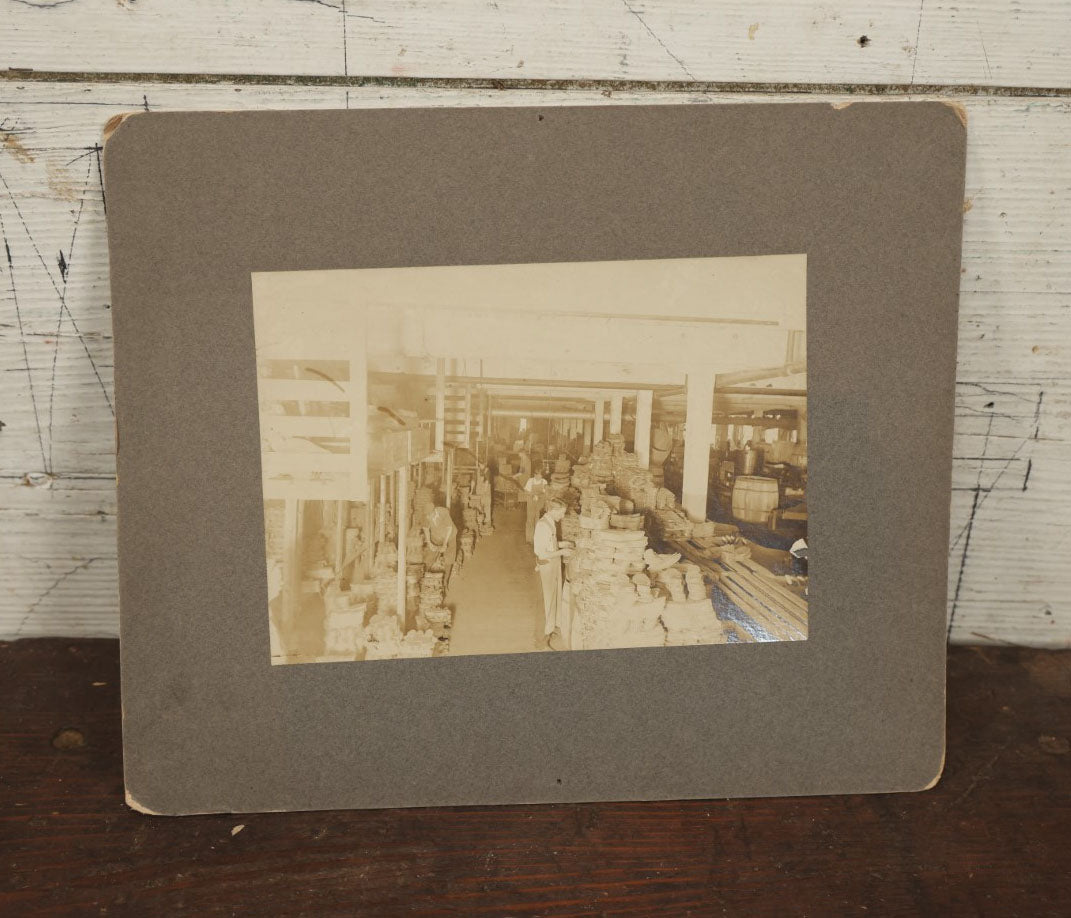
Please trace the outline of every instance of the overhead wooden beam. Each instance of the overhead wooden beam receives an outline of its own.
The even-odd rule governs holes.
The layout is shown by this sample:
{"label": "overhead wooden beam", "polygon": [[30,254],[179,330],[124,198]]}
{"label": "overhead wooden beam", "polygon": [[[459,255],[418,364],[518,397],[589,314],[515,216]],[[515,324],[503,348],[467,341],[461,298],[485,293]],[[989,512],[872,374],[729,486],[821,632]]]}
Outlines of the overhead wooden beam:
{"label": "overhead wooden beam", "polygon": [[445,353],[473,359],[492,356],[508,366],[520,362],[579,364],[586,369],[594,364],[644,365],[656,354],[673,352],[678,366],[701,364],[734,372],[780,360],[785,348],[785,331],[777,325],[750,325],[746,334],[727,334],[724,329],[730,327],[712,324],[680,325],[646,320],[629,323],[628,332],[611,333],[604,318],[585,318],[562,314],[550,322],[538,315],[519,315],[515,310],[449,309],[406,310],[406,321],[419,323],[411,332],[401,334],[402,358],[431,358]]}
{"label": "overhead wooden beam", "polygon": [[747,383],[793,375],[806,371],[806,362],[795,362],[773,367],[717,374],[715,385],[718,392],[722,392],[725,388]]}
{"label": "overhead wooden beam", "polygon": [[592,419],[591,411],[543,409],[497,408],[492,411],[493,417],[504,417],[557,420],[562,419]]}
{"label": "overhead wooden beam", "polygon": [[[562,390],[546,389],[533,387],[525,391],[519,388],[508,390],[494,389],[490,392],[504,403],[515,403],[520,404],[548,402],[590,405],[596,397],[608,400],[616,393],[611,392],[592,392],[586,393],[580,390],[566,389]],[[622,392],[621,395],[630,398],[635,394]]]}
{"label": "overhead wooden beam", "polygon": [[521,398],[532,397],[536,398],[591,399],[595,397],[610,398],[616,395],[631,397],[635,395],[636,389],[597,386],[558,385],[548,380],[537,383],[529,384],[491,385],[484,387],[492,394],[512,398]]}
{"label": "overhead wooden beam", "polygon": [[807,394],[806,389],[764,388],[744,386],[720,388],[716,389],[716,396],[731,395],[757,396],[791,398],[806,398]]}
{"label": "overhead wooden beam", "polygon": [[[465,375],[451,376],[447,382],[459,384],[468,383],[488,390],[492,395],[497,388],[529,388],[534,384],[557,388],[575,389],[584,397],[591,398],[600,393],[610,393],[618,391],[625,395],[633,394],[640,388],[651,389],[657,392],[666,391],[683,391],[683,386],[679,383],[636,381],[622,382],[618,383],[602,380],[596,382],[571,379],[556,380],[551,378],[532,379],[532,381],[515,377],[497,377]],[[431,379],[435,376],[430,372],[424,374],[383,370],[375,370],[369,374],[374,379],[386,381],[397,379],[410,379],[414,376],[423,375]]]}

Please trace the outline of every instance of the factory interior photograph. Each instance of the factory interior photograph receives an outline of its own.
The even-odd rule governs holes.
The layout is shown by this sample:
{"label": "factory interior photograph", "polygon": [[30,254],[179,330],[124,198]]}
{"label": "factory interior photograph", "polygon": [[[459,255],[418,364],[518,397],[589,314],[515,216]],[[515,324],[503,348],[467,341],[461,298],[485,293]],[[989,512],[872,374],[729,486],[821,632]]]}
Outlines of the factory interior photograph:
{"label": "factory interior photograph", "polygon": [[806,313],[806,256],[771,256],[260,273],[252,275],[267,574],[267,618],[272,664],[806,640],[808,629]]}

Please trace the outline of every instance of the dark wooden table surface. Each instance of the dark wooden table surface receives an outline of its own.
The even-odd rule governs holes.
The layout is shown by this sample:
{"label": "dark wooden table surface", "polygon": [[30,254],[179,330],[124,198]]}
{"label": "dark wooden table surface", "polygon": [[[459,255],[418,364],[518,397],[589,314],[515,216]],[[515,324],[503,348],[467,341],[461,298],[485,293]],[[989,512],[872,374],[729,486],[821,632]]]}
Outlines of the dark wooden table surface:
{"label": "dark wooden table surface", "polygon": [[949,660],[949,744],[945,776],[936,789],[920,794],[748,800],[307,813],[172,818],[143,816],[123,804],[117,642],[47,640],[0,644],[0,853],[0,915],[517,915],[914,915],[1071,916],[1071,652],[953,648]]}

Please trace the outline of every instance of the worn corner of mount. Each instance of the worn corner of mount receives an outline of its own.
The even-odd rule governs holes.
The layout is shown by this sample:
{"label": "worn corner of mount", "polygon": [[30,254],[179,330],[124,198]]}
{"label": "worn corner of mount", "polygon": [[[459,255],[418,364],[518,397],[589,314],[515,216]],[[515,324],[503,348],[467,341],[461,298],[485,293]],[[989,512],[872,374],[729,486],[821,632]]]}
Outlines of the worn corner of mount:
{"label": "worn corner of mount", "polygon": [[124,795],[127,806],[136,811],[145,815],[160,816],[165,814],[155,811],[142,804],[133,797],[128,787],[124,791]]}
{"label": "worn corner of mount", "polygon": [[947,747],[943,747],[941,754],[941,759],[937,769],[936,773],[929,782],[919,789],[924,792],[933,789],[940,781],[943,776],[947,758]]}
{"label": "worn corner of mount", "polygon": [[946,100],[941,100],[941,104],[951,108],[965,129],[968,125],[968,117],[966,108],[961,102]]}
{"label": "worn corner of mount", "polygon": [[143,114],[142,112],[134,111],[116,114],[107,120],[102,131],[102,144],[106,145],[122,124],[128,119],[136,115]]}

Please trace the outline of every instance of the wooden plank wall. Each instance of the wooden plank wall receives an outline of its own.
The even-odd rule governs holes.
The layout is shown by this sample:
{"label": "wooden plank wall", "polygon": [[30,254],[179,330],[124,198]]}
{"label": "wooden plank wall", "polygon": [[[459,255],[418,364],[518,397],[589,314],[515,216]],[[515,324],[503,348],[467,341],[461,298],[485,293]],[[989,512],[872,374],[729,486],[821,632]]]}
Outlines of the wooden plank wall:
{"label": "wooden plank wall", "polygon": [[133,110],[369,107],[435,105],[710,104],[955,97],[967,107],[969,139],[949,588],[950,640],[1056,646],[1071,645],[1071,277],[1071,111],[1071,9],[1063,2],[907,2],[803,4],[612,0],[390,3],[386,0],[276,0],[166,4],[144,0],[7,0],[0,9],[0,61],[10,70],[0,73],[0,513],[0,637],[115,635],[117,626],[111,329],[99,144],[101,127],[113,114]]}
{"label": "wooden plank wall", "polygon": [[300,75],[365,75],[394,77],[727,81],[752,83],[947,84],[1005,87],[1067,86],[1068,9],[1064,0],[961,0],[957,3],[892,0],[785,4],[776,0],[727,0],[717,3],[668,0],[426,0],[418,5],[387,0],[190,0],[175,4],[139,0],[9,0],[2,9],[4,65],[54,71]]}

